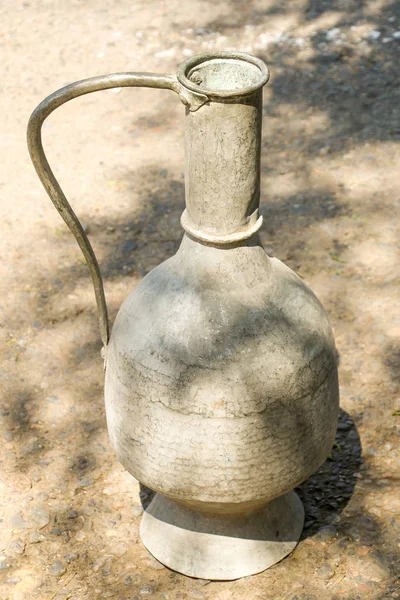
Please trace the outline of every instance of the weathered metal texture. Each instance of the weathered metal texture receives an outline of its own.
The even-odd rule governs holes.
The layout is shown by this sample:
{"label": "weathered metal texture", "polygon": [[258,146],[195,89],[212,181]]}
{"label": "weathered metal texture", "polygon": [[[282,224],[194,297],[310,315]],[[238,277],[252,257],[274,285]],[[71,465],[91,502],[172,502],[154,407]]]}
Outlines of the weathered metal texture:
{"label": "weathered metal texture", "polygon": [[[181,222],[186,231],[178,252],[147,275],[123,303],[116,319],[107,349],[105,397],[109,434],[119,460],[139,481],[158,492],[140,526],[143,541],[158,559],[174,569],[193,576],[220,579],[229,579],[257,572],[283,558],[296,545],[303,522],[303,511],[290,491],[323,463],[334,441],[338,412],[338,387],[335,344],[325,310],[304,282],[282,263],[267,256],[256,232],[262,222],[258,213],[259,193],[261,117],[261,89],[268,79],[268,70],[260,60],[236,52],[192,57],[181,66],[176,79],[162,77],[160,87],[170,87],[192,103],[186,115],[187,207]],[[65,201],[48,171],[43,175],[44,159],[39,148],[40,124],[47,109],[43,108],[33,126],[33,158],[49,194],[64,217]],[[241,562],[230,560],[229,544],[243,554]],[[74,220],[71,229],[78,239],[77,231]],[[282,528],[275,527],[277,519],[282,521]],[[253,539],[257,530],[261,539]]]}
{"label": "weathered metal texture", "polygon": [[209,504],[218,504],[229,512],[245,504],[262,504],[290,490],[307,477],[323,462],[332,447],[337,423],[337,379],[334,343],[325,312],[313,294],[295,274],[278,260],[268,258],[259,240],[234,248],[224,249],[202,244],[186,235],[176,255],[149,273],[122,305],[114,325],[109,345],[105,395],[110,436],[120,461],[140,481],[156,491],[188,503],[204,503],[203,510],[209,510]]}
{"label": "weathered metal texture", "polygon": [[270,78],[265,64],[253,57],[252,62],[244,61],[239,53],[233,56],[223,53],[218,57],[202,57],[201,61],[195,57],[185,62],[178,75],[182,85],[190,85],[193,91],[206,93],[212,100],[196,113],[187,112],[185,122],[186,154],[186,210],[181,218],[184,229],[201,240],[222,243],[229,243],[252,236],[262,224],[262,219],[259,215],[261,127],[262,117],[262,85]]}
{"label": "weathered metal texture", "polygon": [[185,123],[186,127],[186,212],[181,223],[188,232],[206,241],[224,242],[228,243],[232,241],[232,234],[237,239],[243,239],[243,234],[249,229],[249,237],[261,226],[262,220],[258,213],[260,189],[261,104],[262,96],[261,90],[251,96],[243,98],[240,102],[234,101],[211,102],[195,113],[187,112]]}

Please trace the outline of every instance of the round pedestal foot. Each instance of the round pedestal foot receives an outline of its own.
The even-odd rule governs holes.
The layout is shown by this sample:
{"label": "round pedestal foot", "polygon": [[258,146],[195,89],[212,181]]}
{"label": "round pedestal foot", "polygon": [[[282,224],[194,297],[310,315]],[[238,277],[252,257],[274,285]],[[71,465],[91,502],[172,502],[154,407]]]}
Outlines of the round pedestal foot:
{"label": "round pedestal foot", "polygon": [[261,572],[281,560],[293,550],[297,544],[303,527],[304,511],[301,501],[293,491],[272,501],[261,509],[241,515],[213,515],[190,509],[159,494],[155,496],[143,515],[140,530],[142,541],[152,555],[169,568],[188,576],[213,580],[231,580]]}

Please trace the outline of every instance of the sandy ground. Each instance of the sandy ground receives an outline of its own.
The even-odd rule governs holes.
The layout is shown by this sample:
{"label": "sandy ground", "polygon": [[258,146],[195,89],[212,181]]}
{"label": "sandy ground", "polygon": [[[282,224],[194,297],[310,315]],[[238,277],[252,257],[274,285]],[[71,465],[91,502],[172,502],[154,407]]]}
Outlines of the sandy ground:
{"label": "sandy ground", "polygon": [[[69,1],[3,1],[0,6],[2,90],[0,183],[1,187],[0,342],[1,361],[0,598],[4,600],[180,599],[217,600],[261,599],[292,600],[400,598],[396,572],[400,572],[399,415],[399,181],[400,101],[399,84],[400,6],[387,1],[333,0],[186,2]],[[263,240],[268,252],[284,261],[307,281],[329,311],[340,357],[341,413],[337,442],[327,463],[299,490],[308,511],[302,540],[293,555],[264,573],[234,582],[210,582],[188,579],[161,566],[148,554],[137,535],[142,507],[138,483],[118,465],[108,441],[103,404],[103,374],[95,305],[89,274],[77,246],[38,182],[26,150],[25,129],[30,113],[44,96],[69,82],[98,74],[130,70],[173,72],[181,61],[195,52],[236,49],[253,53],[268,61],[273,76],[265,91],[262,169]],[[124,297],[150,269],[175,252],[182,234],[178,220],[184,204],[183,109],[174,94],[165,91],[126,90],[105,92],[73,101],[48,119],[43,138],[51,163],[75,210],[86,225],[103,271],[111,321]]]}

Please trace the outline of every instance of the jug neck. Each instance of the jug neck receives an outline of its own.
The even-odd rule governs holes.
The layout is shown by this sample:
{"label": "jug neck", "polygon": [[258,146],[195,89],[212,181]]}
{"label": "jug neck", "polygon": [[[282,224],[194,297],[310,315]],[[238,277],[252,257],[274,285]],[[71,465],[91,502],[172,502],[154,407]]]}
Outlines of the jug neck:
{"label": "jug neck", "polygon": [[262,224],[258,213],[260,190],[260,161],[262,106],[262,94],[261,90],[252,96],[235,101],[209,102],[195,112],[187,111],[185,122],[186,159],[185,182],[186,210],[182,219],[182,225],[188,233],[206,241],[224,241],[230,243],[253,234]]}
{"label": "jug neck", "polygon": [[185,180],[186,209],[182,216],[181,225],[191,236],[209,243],[232,244],[250,237],[261,227],[262,219],[259,215],[261,130],[262,120],[262,88],[268,79],[268,70],[262,61],[240,53],[220,53],[217,57],[206,55],[187,60],[183,67],[184,77],[178,73],[179,80],[193,90],[207,95],[210,100],[194,112],[186,108],[185,129],[186,159]]}

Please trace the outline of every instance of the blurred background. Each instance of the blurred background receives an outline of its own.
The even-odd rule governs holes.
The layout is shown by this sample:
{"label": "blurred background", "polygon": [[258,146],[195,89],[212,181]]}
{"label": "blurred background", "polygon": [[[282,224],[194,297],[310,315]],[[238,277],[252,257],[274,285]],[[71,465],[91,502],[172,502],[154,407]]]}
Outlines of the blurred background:
{"label": "blurred background", "polygon": [[[1,81],[0,312],[0,412],[2,445],[0,472],[0,600],[190,598],[201,600],[282,599],[294,600],[399,598],[399,489],[400,372],[399,267],[400,5],[386,0],[204,1],[16,1],[4,0],[0,6]],[[142,508],[137,482],[118,464],[108,441],[103,404],[103,367],[91,279],[79,249],[43,190],[30,162],[24,134],[31,111],[45,96],[68,83],[91,76],[122,71],[174,72],[180,63],[193,54],[219,50],[241,50],[266,60],[272,75],[264,94],[261,210],[265,218],[261,236],[268,253],[284,261],[309,284],[329,312],[340,358],[341,412],[337,440],[328,461],[299,491],[306,505],[306,524],[302,540],[292,556],[260,575],[229,583],[192,580],[167,570],[149,555],[137,537]],[[175,252],[183,235],[178,221],[184,206],[183,108],[176,96],[164,90],[110,90],[74,100],[49,117],[44,128],[44,146],[57,177],[88,232],[103,272],[111,322],[124,298],[148,271]]]}

